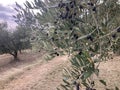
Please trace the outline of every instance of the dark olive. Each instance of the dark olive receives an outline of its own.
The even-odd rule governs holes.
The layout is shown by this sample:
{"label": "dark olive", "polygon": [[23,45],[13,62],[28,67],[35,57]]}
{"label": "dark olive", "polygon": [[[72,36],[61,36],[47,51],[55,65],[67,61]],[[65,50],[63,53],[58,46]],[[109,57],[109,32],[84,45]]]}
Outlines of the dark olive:
{"label": "dark olive", "polygon": [[94,8],[92,10],[96,12],[96,7],[92,7]]}
{"label": "dark olive", "polygon": [[79,79],[80,75],[75,78],[78,79]]}
{"label": "dark olive", "polygon": [[90,35],[88,35],[87,38],[88,40],[93,41],[93,37]]}
{"label": "dark olive", "polygon": [[66,18],[62,16],[61,18],[64,19]]}
{"label": "dark olive", "polygon": [[64,17],[66,19],[68,17],[68,13],[66,13]]}
{"label": "dark olive", "polygon": [[74,5],[71,5],[71,8],[74,8]]}
{"label": "dark olive", "polygon": [[56,55],[59,56],[58,52]]}
{"label": "dark olive", "polygon": [[72,19],[71,21],[72,25],[74,22]]}
{"label": "dark olive", "polygon": [[110,40],[107,42],[110,43]]}
{"label": "dark olive", "polygon": [[113,34],[112,37],[115,38],[118,36],[115,34]]}
{"label": "dark olive", "polygon": [[81,74],[85,72],[83,71],[81,71]]}
{"label": "dark olive", "polygon": [[52,53],[56,55],[59,56],[59,53],[57,52]]}
{"label": "dark olive", "polygon": [[78,7],[81,9],[83,9],[83,6],[81,5]]}
{"label": "dark olive", "polygon": [[66,7],[66,11],[69,11],[69,7],[67,5]]}
{"label": "dark olive", "polygon": [[65,3],[62,3],[62,2],[58,4],[59,5],[57,6],[61,8],[65,6]]}
{"label": "dark olive", "polygon": [[58,7],[61,7],[61,3],[60,4],[59,2]]}
{"label": "dark olive", "polygon": [[62,19],[66,19],[68,17],[68,13],[64,14],[66,15],[61,14],[59,17]]}
{"label": "dark olive", "polygon": [[120,26],[117,30],[117,32],[120,32]]}
{"label": "dark olive", "polygon": [[57,34],[56,30],[54,33],[55,34]]}
{"label": "dark olive", "polygon": [[71,19],[72,17],[72,15],[71,15],[67,18]]}
{"label": "dark olive", "polygon": [[70,4],[74,3],[72,2],[71,0]]}
{"label": "dark olive", "polygon": [[54,24],[57,24],[57,21],[55,21]]}
{"label": "dark olive", "polygon": [[93,86],[95,84],[93,80],[91,83]]}
{"label": "dark olive", "polygon": [[62,6],[63,7],[67,4],[63,3]]}
{"label": "dark olive", "polygon": [[62,18],[62,14],[61,15],[60,13],[59,18]]}
{"label": "dark olive", "polygon": [[78,14],[74,13],[74,17],[75,16]]}
{"label": "dark olive", "polygon": [[88,4],[88,5],[93,6],[95,5],[91,2],[89,3]]}
{"label": "dark olive", "polygon": [[76,34],[74,34],[74,38],[77,39],[78,39],[78,35]]}
{"label": "dark olive", "polygon": [[74,28],[70,27],[70,31],[71,30]]}
{"label": "dark olive", "polygon": [[71,1],[70,4],[71,5],[75,5],[76,4],[75,1]]}
{"label": "dark olive", "polygon": [[[82,49],[80,49],[78,54],[81,55],[82,53]],[[81,71],[81,73],[82,73],[82,72]]]}
{"label": "dark olive", "polygon": [[52,39],[51,37],[52,41],[56,40],[52,37]]}
{"label": "dark olive", "polygon": [[67,35],[67,33],[63,33],[66,35]]}

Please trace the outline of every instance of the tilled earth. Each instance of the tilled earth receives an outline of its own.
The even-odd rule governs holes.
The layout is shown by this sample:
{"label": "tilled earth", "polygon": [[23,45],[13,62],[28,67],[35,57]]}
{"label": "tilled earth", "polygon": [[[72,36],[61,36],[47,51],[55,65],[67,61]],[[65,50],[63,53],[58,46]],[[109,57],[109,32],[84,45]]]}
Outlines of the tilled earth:
{"label": "tilled earth", "polygon": [[67,57],[65,56],[61,56],[63,57],[57,57],[50,61],[42,65],[38,65],[29,70],[25,72],[21,75],[18,77],[14,79],[10,82],[6,84],[2,90],[56,90],[56,87],[59,86],[60,82],[62,82],[62,71],[65,66],[66,63],[67,65],[66,61],[67,63]]}
{"label": "tilled earth", "polygon": [[[57,57],[52,60],[47,62],[48,63],[42,63],[44,64],[40,65],[39,64],[25,71],[20,75],[18,75],[18,76],[2,86],[4,87],[0,90],[56,90],[56,89],[62,82],[62,72],[63,68],[67,66],[68,65],[68,61],[67,56],[60,56],[58,57]],[[115,90],[115,88],[113,87],[118,86],[120,89],[120,56],[114,56],[114,59],[109,60],[101,63],[99,69],[100,67],[100,75],[99,79],[102,79],[106,81],[108,86],[106,86],[106,87],[98,82],[96,84],[96,89],[99,90],[105,90],[105,88],[110,88],[110,90]],[[97,79],[96,80],[97,82]]]}

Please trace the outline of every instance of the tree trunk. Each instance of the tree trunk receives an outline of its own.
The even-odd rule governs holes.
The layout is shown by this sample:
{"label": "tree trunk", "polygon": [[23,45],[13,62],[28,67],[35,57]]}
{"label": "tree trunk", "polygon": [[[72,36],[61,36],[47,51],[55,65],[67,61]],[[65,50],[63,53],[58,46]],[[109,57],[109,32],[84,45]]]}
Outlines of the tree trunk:
{"label": "tree trunk", "polygon": [[14,60],[17,61],[19,61],[18,56],[18,52],[16,51],[14,51],[14,55],[12,56],[14,56]]}

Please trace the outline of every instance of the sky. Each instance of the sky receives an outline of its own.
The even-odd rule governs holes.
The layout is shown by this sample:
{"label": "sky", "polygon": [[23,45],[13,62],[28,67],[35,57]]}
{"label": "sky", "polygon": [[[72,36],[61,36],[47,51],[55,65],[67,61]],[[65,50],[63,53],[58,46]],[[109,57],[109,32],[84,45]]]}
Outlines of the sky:
{"label": "sky", "polygon": [[[15,28],[16,24],[17,25],[14,21],[14,18],[12,16],[16,14],[15,9],[14,11],[15,3],[16,2],[21,5],[23,5],[23,4],[26,0],[0,0],[0,22],[6,21],[7,22],[8,22],[9,29],[10,27],[11,29]],[[27,0],[29,1],[34,1],[32,0]]]}

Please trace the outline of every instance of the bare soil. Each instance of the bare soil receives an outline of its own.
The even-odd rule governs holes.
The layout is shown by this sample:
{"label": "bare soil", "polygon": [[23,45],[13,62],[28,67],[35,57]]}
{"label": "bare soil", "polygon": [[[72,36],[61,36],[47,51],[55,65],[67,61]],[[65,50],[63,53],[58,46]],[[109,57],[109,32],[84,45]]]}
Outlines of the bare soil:
{"label": "bare soil", "polygon": [[100,83],[96,83],[97,90],[105,90],[105,88],[110,88],[110,90],[115,90],[116,85],[118,87],[119,87],[120,90],[120,56],[114,56],[114,58],[112,59],[101,63],[99,68],[100,70],[99,80],[100,79],[101,79],[105,81],[106,81],[107,86],[106,87]]}
{"label": "bare soil", "polygon": [[[31,63],[27,64],[29,63],[26,61],[20,64],[22,65],[18,66],[20,67],[15,66],[13,71],[13,67],[12,70],[8,68],[7,69],[6,71],[1,70],[0,77],[0,90],[56,90],[56,86],[57,88],[62,82],[62,71],[64,67],[69,66],[69,64],[68,57],[66,56],[57,56],[59,57],[55,57],[54,59],[47,62],[38,62],[44,59],[39,57],[39,60],[36,60],[33,65],[33,61],[31,60]],[[97,81],[96,86],[97,90],[105,90],[105,88],[110,88],[110,90],[115,90],[114,87],[117,86],[120,88],[120,56],[114,56],[114,59],[109,60],[101,63],[99,69],[100,67],[100,75],[99,79],[104,79],[107,83],[108,86],[106,87],[103,85],[98,82],[97,79],[95,80]],[[8,73],[6,74],[13,77],[5,78],[5,71],[6,72]],[[15,73],[17,74],[9,74],[11,73],[7,71],[17,72]],[[28,55],[30,60],[32,55],[29,56],[28,54],[27,58],[28,57]],[[33,56],[38,58],[38,57],[33,55]],[[26,69],[25,64],[27,67]],[[33,59],[35,58],[31,58]],[[20,63],[19,61],[18,63]],[[26,62],[26,64],[24,63]],[[6,65],[5,67],[7,67]],[[7,77],[9,76],[6,76]],[[2,83],[3,82],[5,83]]]}
{"label": "bare soil", "polygon": [[2,90],[56,90],[56,88],[60,83],[61,81],[62,83],[62,70],[65,65],[67,60],[66,57],[67,56],[63,56],[61,57],[57,57],[55,58],[51,61],[45,63],[41,65],[37,65],[31,69],[26,71],[23,73],[22,74],[22,75],[16,77],[8,83],[3,85],[5,86],[2,87]]}

